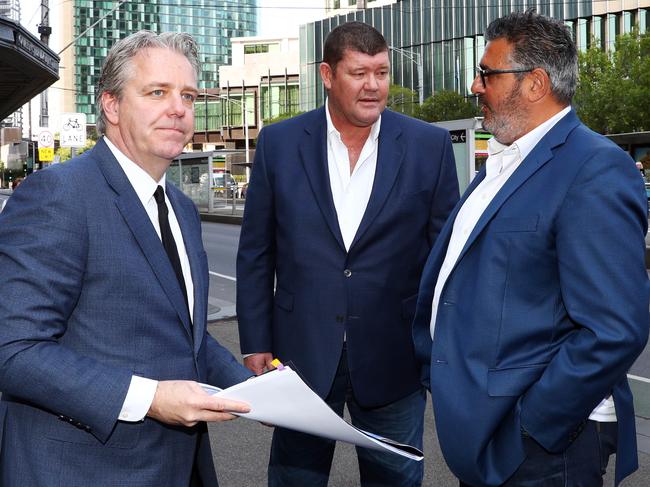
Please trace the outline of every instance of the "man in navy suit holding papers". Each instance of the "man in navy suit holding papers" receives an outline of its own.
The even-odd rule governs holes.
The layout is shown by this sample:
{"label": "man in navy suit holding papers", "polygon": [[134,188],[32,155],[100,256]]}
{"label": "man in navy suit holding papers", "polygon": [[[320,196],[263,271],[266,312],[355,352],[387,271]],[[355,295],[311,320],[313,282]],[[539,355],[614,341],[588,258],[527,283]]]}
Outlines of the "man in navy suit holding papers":
{"label": "man in navy suit holding papers", "polygon": [[116,43],[105,61],[98,89],[98,132],[104,135],[90,151],[69,162],[32,174],[15,192],[0,217],[0,381],[3,431],[0,456],[0,484],[5,487],[127,485],[155,487],[217,486],[205,421],[231,420],[231,412],[248,412],[248,405],[207,395],[198,381],[226,388],[252,375],[206,332],[208,270],[197,209],[181,191],[165,181],[165,170],[192,136],[199,66],[195,41],[187,34],[158,34],[142,31]]}

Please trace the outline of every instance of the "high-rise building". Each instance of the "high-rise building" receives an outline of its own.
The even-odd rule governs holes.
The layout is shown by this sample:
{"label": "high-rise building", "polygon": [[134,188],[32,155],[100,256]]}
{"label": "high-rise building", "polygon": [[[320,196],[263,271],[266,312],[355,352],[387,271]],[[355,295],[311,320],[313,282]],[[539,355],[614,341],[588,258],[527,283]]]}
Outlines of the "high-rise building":
{"label": "high-rise building", "polygon": [[[0,17],[6,17],[15,21],[20,22],[20,4],[19,0],[0,0]],[[22,109],[18,109],[18,110],[5,119],[0,121],[0,127],[22,127]]]}
{"label": "high-rise building", "polygon": [[20,21],[20,4],[19,0],[0,0],[0,16],[9,18],[13,20]]}
{"label": "high-rise building", "polygon": [[117,40],[142,29],[158,32],[189,32],[199,44],[202,70],[199,89],[218,88],[218,66],[230,63],[231,52],[230,38],[255,35],[257,30],[257,0],[195,0],[189,3],[182,0],[137,0],[125,2],[112,1],[73,0],[62,4],[60,13],[62,17],[57,25],[62,30],[60,39],[61,49],[71,42],[73,43],[61,53],[63,69],[61,83],[56,86],[63,94],[60,110],[86,113],[88,124],[95,124],[95,91],[103,62],[109,50]]}

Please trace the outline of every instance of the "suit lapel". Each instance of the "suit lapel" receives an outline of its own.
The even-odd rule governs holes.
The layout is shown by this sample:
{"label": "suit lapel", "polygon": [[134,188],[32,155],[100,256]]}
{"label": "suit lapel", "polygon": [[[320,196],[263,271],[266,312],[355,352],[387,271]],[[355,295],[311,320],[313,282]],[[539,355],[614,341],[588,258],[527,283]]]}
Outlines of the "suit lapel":
{"label": "suit lapel", "polygon": [[190,324],[184,298],[170,262],[159,238],[146,212],[133,188],[110,150],[101,139],[93,150],[98,152],[99,166],[108,183],[118,195],[115,200],[116,205],[126,223],[136,240],[165,293],[174,307],[188,334],[190,333]]}
{"label": "suit lapel", "polygon": [[311,122],[305,126],[305,135],[302,139],[299,146],[300,157],[310,183],[312,191],[323,216],[331,232],[341,247],[345,249],[333,200],[329,176],[327,158],[327,126],[324,106],[315,112]]}
{"label": "suit lapel", "polygon": [[402,164],[404,155],[404,148],[400,138],[402,131],[391,111],[385,110],[382,115],[378,146],[376,170],[372,190],[367,207],[351,245],[350,250],[354,248],[355,244],[359,241],[382,209],[391,190],[396,182],[397,176]]}
{"label": "suit lapel", "polygon": [[559,145],[563,144],[571,131],[580,123],[573,109],[553,127],[538,143],[509,178],[490,203],[477,222],[457,260],[458,263],[498,211],[515,191],[553,157],[553,149]]}

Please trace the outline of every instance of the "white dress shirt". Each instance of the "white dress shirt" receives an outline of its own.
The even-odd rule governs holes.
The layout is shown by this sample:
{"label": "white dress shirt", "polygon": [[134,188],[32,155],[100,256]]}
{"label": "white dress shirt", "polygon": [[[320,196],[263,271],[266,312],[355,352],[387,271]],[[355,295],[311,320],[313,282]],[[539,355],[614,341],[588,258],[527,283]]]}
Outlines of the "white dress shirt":
{"label": "white dress shirt", "polygon": [[[105,136],[104,140],[122,168],[148,215],[150,220],[158,235],[161,239],[157,205],[153,195],[158,185],[165,187],[165,174],[158,183],[145,171],[126,156]],[[133,375],[119,418],[121,421],[134,422],[141,421],[146,415],[152,403],[157,387],[158,381]],[[194,303],[193,286],[189,262],[181,230],[173,208],[165,191],[165,199],[169,212],[168,216],[170,226],[177,248],[187,293],[188,303]],[[189,305],[190,320],[193,320],[193,306]]]}
{"label": "white dress shirt", "polygon": [[[565,108],[543,123],[507,147],[493,138],[488,141],[488,158],[486,162],[486,175],[464,202],[455,219],[446,255],[440,270],[434,293],[430,326],[430,332],[433,339],[440,296],[445,284],[457,261],[473,229],[489,204],[514,172],[544,136],[551,130],[554,125],[570,112],[571,106]],[[590,419],[601,421],[616,421],[614,405],[610,395],[592,412]]]}
{"label": "white dress shirt", "polygon": [[333,124],[329,111],[329,102],[326,103],[328,168],[331,190],[340,229],[346,249],[348,251],[356,234],[363,216],[366,210],[373,186],[377,163],[378,144],[381,121],[381,117],[372,125],[370,133],[363,147],[358,160],[352,172],[350,172],[350,162],[347,148],[343,142],[340,134]]}

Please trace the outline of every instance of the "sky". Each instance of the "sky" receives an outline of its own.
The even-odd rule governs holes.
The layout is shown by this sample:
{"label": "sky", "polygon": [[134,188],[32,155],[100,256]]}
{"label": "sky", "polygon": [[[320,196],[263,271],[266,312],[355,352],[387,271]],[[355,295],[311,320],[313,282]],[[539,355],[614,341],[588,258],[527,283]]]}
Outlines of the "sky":
{"label": "sky", "polygon": [[297,36],[299,25],[313,21],[324,17],[324,0],[258,0],[258,35],[263,36],[268,36],[285,35],[289,34]]}

